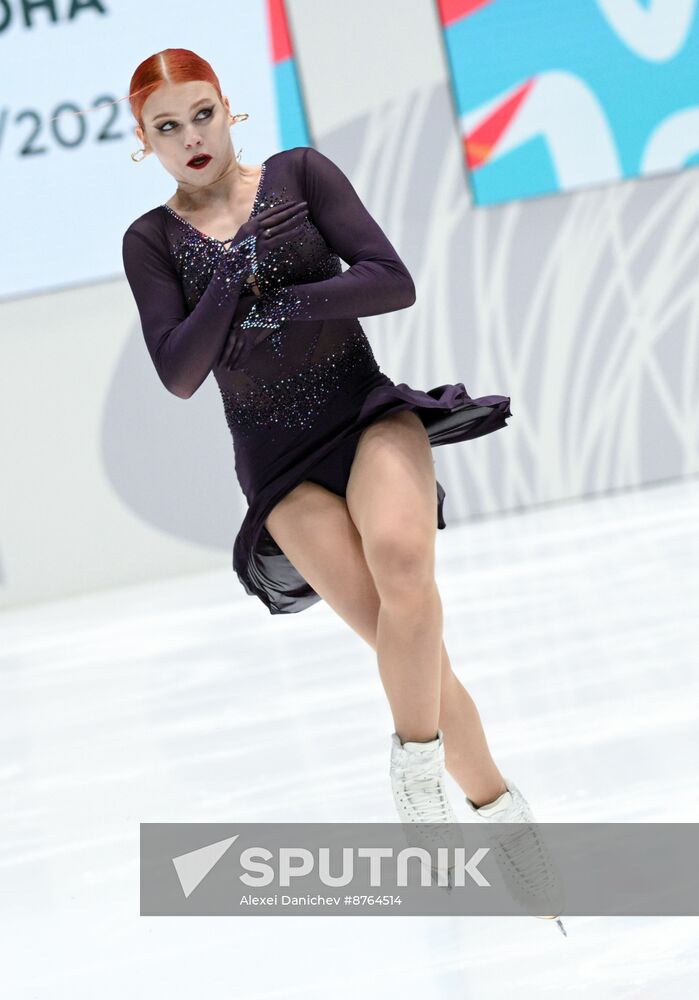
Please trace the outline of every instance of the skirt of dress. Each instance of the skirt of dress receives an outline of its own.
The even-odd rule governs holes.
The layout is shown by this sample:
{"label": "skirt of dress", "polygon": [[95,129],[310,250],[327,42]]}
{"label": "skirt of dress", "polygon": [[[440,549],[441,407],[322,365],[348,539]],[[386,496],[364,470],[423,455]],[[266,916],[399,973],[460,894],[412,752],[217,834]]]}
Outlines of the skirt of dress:
{"label": "skirt of dress", "polygon": [[[432,447],[476,438],[506,426],[506,419],[511,416],[510,397],[495,394],[471,399],[462,383],[446,384],[424,391],[414,389],[404,383],[396,384],[381,372],[380,383],[369,390],[358,412],[318,448],[261,489],[250,504],[235,540],[233,551],[233,568],[248,595],[258,597],[272,614],[298,613],[322,599],[288,559],[263,524],[274,506],[293,488],[304,480],[317,481],[339,495],[344,496],[353,457],[362,431],[373,422],[391,413],[409,409],[417,413],[426,428]],[[445,491],[436,480],[436,505],[437,527],[443,529],[446,525],[443,515]]]}

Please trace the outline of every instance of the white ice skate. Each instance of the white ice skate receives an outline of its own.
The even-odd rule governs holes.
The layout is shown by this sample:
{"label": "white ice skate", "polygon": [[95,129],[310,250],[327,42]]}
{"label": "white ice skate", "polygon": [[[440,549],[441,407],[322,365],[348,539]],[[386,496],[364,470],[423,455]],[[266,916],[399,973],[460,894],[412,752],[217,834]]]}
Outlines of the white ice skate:
{"label": "white ice skate", "polygon": [[[445,756],[442,731],[438,729],[438,737],[428,742],[410,741],[403,743],[395,732],[392,736],[390,774],[394,800],[410,847],[422,847],[429,851],[432,858],[430,873],[434,881],[438,882],[440,870],[446,873],[447,885],[450,892],[454,884],[454,848],[466,846],[458,822],[446,794],[444,782],[444,766]],[[447,865],[439,862],[438,847],[449,847]],[[448,827],[441,824],[455,824]]]}
{"label": "white ice skate", "polygon": [[[500,834],[493,832],[489,837],[498,864],[510,894],[529,912],[544,919],[554,919],[565,937],[567,933],[559,917],[564,904],[564,891],[561,877],[538,828],[527,825],[536,822],[531,807],[516,785],[509,778],[504,778],[507,790],[492,802],[478,807],[466,796],[466,803],[476,822],[522,824],[521,829],[504,831]],[[551,913],[533,912],[551,909]]]}

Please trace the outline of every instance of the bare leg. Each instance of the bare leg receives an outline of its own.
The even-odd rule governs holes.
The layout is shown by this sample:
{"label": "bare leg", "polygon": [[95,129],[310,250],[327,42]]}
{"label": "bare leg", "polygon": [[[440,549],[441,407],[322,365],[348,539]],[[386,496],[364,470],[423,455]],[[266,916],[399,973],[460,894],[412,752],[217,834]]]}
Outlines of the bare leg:
{"label": "bare leg", "polygon": [[[379,627],[388,625],[389,643],[392,628],[390,602],[386,600],[384,620],[379,622],[382,604],[364,555],[361,538],[344,500],[317,484],[304,482],[289,493],[273,510],[266,522],[267,528],[290,560],[326,602],[378,655]],[[422,728],[426,740],[435,735],[437,724],[444,732],[446,768],[465,793],[478,805],[491,801],[505,790],[502,776],[492,758],[475,704],[452,669],[451,663],[440,630],[439,647],[440,676],[438,717],[434,718],[434,703],[429,707],[436,725],[429,733],[429,724]],[[423,647],[429,653],[433,639],[429,627],[425,630],[430,637]],[[396,656],[396,662],[411,663],[412,649],[409,656]],[[400,684],[396,702],[400,711]],[[430,684],[435,687],[435,678],[431,676]]]}
{"label": "bare leg", "polygon": [[438,727],[444,732],[445,767],[477,807],[493,800],[507,788],[492,758],[476,705],[453,671],[442,636],[443,626],[442,603],[436,586],[433,582],[428,588],[406,585],[406,592],[395,600],[379,602],[375,644],[380,676],[390,703],[396,730],[403,741],[434,739]]}
{"label": "bare leg", "polygon": [[487,740],[476,704],[453,671],[445,645],[442,642],[442,678],[439,725],[444,734],[446,769],[477,807],[492,801],[506,790],[505,782],[491,755]]}
{"label": "bare leg", "polygon": [[390,704],[396,731],[403,742],[408,740],[425,741],[434,739],[439,723],[440,705],[442,627],[442,605],[436,586],[432,583],[421,587],[407,585],[404,592],[381,600],[377,616],[376,647],[379,673]]}

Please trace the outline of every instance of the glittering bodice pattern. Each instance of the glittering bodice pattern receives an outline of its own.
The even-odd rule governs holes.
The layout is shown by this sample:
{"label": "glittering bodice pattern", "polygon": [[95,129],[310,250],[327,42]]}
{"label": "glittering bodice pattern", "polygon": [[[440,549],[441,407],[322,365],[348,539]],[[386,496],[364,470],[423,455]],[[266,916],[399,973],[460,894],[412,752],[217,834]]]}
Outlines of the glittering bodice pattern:
{"label": "glittering bodice pattern", "polygon": [[[332,278],[342,273],[341,258],[330,249],[313,222],[308,218],[298,233],[270,252],[257,264],[256,273],[263,298],[253,303],[246,319],[237,323],[256,344],[243,365],[231,371],[221,365],[213,369],[220,389],[227,423],[235,438],[263,428],[282,429],[292,432],[308,429],[317,422],[335,394],[350,378],[367,379],[379,371],[372,349],[357,319],[337,321],[312,321],[304,316],[303,285]],[[223,241],[205,235],[167,206],[170,250],[178,272],[188,310],[192,311],[206,290],[222,258],[236,237]],[[263,166],[250,218],[265,208],[304,194],[284,184],[265,186],[266,162]],[[240,294],[240,302],[248,301],[254,293],[246,283]],[[293,284],[295,295],[288,291]]]}
{"label": "glittering bodice pattern", "polygon": [[252,378],[248,387],[242,386],[238,389],[226,390],[219,384],[228,425],[232,433],[244,433],[260,427],[272,428],[307,429],[313,426],[353,371],[377,370],[373,354],[363,332],[359,331],[347,338],[331,353],[293,373],[268,382],[260,377]]}
{"label": "glittering bodice pattern", "polygon": [[[311,147],[299,146],[273,154],[263,162],[250,216],[243,227],[223,241],[203,233],[169,206],[160,205],[135,219],[123,236],[123,264],[139,310],[145,342],[160,379],[169,391],[186,400],[214,373],[239,458],[244,451],[246,468],[254,462],[262,477],[266,460],[258,454],[261,446],[276,455],[289,454],[289,445],[315,446],[330,426],[340,427],[353,420],[369,390],[390,381],[380,370],[358,319],[409,307],[415,300],[415,287],[407,268],[340,168],[329,158]],[[261,294],[256,296],[248,282],[255,275]],[[275,209],[295,206],[298,212],[289,214]]]}

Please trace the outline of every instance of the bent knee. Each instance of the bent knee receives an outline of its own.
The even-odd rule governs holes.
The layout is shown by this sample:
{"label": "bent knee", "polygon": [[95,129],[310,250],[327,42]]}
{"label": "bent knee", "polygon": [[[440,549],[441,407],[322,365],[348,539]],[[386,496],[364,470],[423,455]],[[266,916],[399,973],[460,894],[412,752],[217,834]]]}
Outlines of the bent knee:
{"label": "bent knee", "polygon": [[434,582],[435,562],[434,536],[415,534],[408,536],[388,530],[373,539],[363,539],[364,554],[378,591],[384,596],[393,593],[399,595],[419,592],[424,588],[432,586]]}

